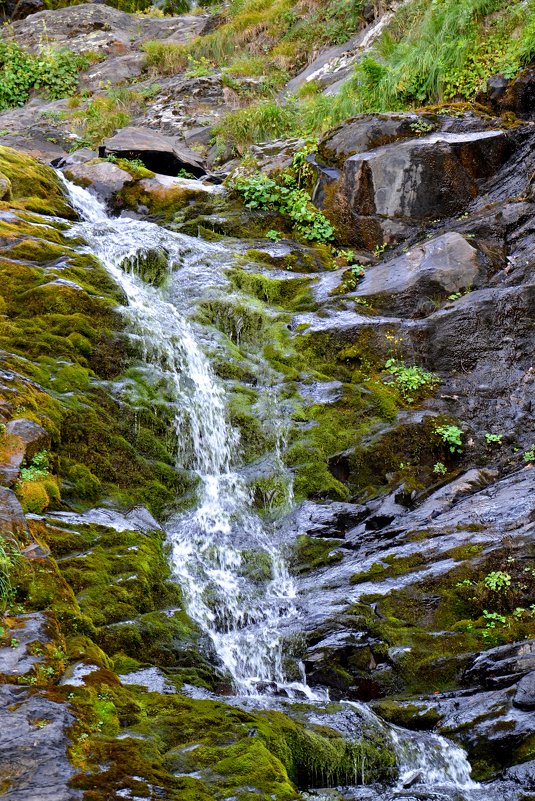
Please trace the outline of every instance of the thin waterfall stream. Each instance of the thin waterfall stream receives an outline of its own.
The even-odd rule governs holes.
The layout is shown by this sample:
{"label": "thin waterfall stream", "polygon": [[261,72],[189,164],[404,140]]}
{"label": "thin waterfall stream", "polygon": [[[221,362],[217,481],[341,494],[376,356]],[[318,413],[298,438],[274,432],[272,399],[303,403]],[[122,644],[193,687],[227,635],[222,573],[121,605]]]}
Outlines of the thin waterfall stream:
{"label": "thin waterfall stream", "polygon": [[[83,238],[89,251],[97,256],[123,291],[127,301],[123,309],[144,362],[163,382],[170,398],[178,467],[186,467],[198,476],[198,500],[193,508],[173,514],[165,525],[174,574],[183,589],[189,615],[208,636],[221,663],[232,680],[235,695],[251,706],[256,698],[283,691],[287,699],[306,699],[319,705],[329,700],[325,691],[314,692],[305,681],[289,681],[284,670],[284,632],[299,625],[299,607],[295,583],[270,529],[255,511],[248,486],[239,466],[239,434],[227,420],[225,393],[203,351],[195,326],[188,321],[189,298],[182,304],[169,301],[164,291],[145,282],[135,271],[136,260],[150,249],[164,248],[171,264],[181,265],[193,282],[211,260],[221,284],[224,264],[232,260],[222,246],[176,233],[150,222],[123,217],[111,218],[100,200],[64,179],[71,201],[83,219],[71,227],[71,236]],[[427,786],[444,785],[470,794],[479,787],[470,780],[470,766],[462,749],[436,734],[411,732],[386,724],[363,703],[346,702],[372,728],[380,728],[390,738],[400,772],[400,788],[412,773],[421,774]],[[270,577],[259,583],[248,578],[247,561],[259,553],[269,564]]]}

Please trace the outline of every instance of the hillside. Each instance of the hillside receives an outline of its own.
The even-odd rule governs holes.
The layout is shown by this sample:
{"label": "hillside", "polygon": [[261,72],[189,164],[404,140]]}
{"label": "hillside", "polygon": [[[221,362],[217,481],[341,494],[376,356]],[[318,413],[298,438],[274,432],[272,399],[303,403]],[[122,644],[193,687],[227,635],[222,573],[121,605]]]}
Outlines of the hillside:
{"label": "hillside", "polygon": [[0,796],[7,801],[157,801],[528,801],[535,798],[535,370],[535,189],[535,4],[523,0],[405,0],[401,2],[254,0],[189,7],[181,0],[154,7],[146,0],[77,4],[51,0],[6,0],[0,50],[0,276]]}

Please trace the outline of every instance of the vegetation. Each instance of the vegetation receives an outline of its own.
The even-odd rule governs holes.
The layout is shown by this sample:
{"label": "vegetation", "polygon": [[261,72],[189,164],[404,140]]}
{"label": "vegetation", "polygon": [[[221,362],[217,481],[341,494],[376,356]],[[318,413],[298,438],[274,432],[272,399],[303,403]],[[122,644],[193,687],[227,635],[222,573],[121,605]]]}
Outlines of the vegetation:
{"label": "vegetation", "polygon": [[5,40],[0,43],[0,111],[25,104],[32,90],[42,90],[50,99],[55,100],[72,95],[77,88],[79,71],[88,68],[91,59],[84,55],[77,55],[67,50],[60,50],[49,47],[45,48],[36,56],[24,50],[14,42]]}

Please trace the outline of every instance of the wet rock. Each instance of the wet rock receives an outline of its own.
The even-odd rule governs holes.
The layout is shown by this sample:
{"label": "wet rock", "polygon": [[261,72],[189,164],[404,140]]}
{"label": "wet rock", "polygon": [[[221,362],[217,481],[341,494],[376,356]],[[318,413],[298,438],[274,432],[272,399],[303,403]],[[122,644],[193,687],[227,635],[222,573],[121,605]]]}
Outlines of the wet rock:
{"label": "wet rock", "polygon": [[27,522],[21,505],[13,491],[4,487],[0,487],[0,529],[4,536],[16,536],[27,532]]}
{"label": "wet rock", "polygon": [[498,76],[487,84],[487,95],[494,108],[500,113],[508,111],[515,113],[518,117],[526,119],[533,119],[535,115],[535,69],[528,69],[520,73],[513,81],[505,81]]}
{"label": "wet rock", "polygon": [[69,133],[62,118],[62,114],[67,108],[67,100],[51,101],[40,98],[32,98],[25,106],[8,109],[0,113],[0,129],[7,132],[2,137],[2,145],[12,147],[45,162],[50,162],[55,159],[65,157],[66,153],[76,138]]}
{"label": "wet rock", "polygon": [[520,785],[525,789],[535,790],[535,760],[533,760],[508,768],[503,774],[503,778],[510,780]]}
{"label": "wet rock", "polygon": [[415,247],[395,259],[367,269],[356,293],[360,297],[374,298],[374,305],[386,312],[415,317],[434,312],[437,297],[450,295],[469,288],[475,288],[483,282],[486,274],[481,254],[463,237],[457,233],[447,233]]}
{"label": "wet rock", "polygon": [[132,180],[130,174],[113,163],[102,161],[95,163],[78,163],[70,164],[65,170],[66,177],[70,180],[86,188],[90,188],[96,195],[105,200],[109,200],[114,194],[122,189],[124,185]]}
{"label": "wet rock", "polygon": [[48,519],[55,521],[63,521],[72,525],[80,524],[84,525],[96,524],[112,528],[120,532],[125,531],[132,531],[147,532],[160,530],[160,525],[145,507],[137,506],[125,514],[110,509],[96,508],[80,514],[69,512],[53,512],[48,515]]}
{"label": "wet rock", "polygon": [[65,703],[59,703],[23,687],[6,684],[0,686],[0,702],[3,712],[2,725],[0,729],[0,778],[4,800],[9,801],[76,801],[82,798],[82,792],[70,788],[69,783],[75,772],[68,759],[67,750],[70,744],[67,731],[74,721]]}
{"label": "wet rock", "polygon": [[371,114],[361,115],[348,120],[331,130],[325,138],[320,142],[318,150],[319,157],[334,165],[343,166],[346,159],[356,154],[377,148],[407,138],[415,139],[417,132],[416,125],[429,126],[428,130],[436,126],[432,115],[421,115],[411,112],[395,114]]}
{"label": "wet rock", "polygon": [[[525,642],[508,644],[491,649],[478,656],[465,672],[463,678],[466,683],[470,685],[476,684],[487,688],[506,687],[535,670],[535,640],[530,640]],[[529,691],[530,681],[525,687]],[[530,682],[533,684],[533,677]]]}
{"label": "wet rock", "polygon": [[265,143],[254,145],[250,148],[250,152],[254,156],[259,167],[267,174],[279,172],[291,166],[295,153],[301,149],[305,143],[304,139],[293,138],[295,139],[275,140]]}
{"label": "wet rock", "polygon": [[203,176],[206,172],[195,152],[190,150],[173,138],[148,129],[132,127],[128,127],[120,130],[112,137],[106,140],[99,150],[99,155],[103,158],[109,155],[130,159],[140,159],[149,170],[165,175],[176,176],[181,169],[185,169],[197,177]]}
{"label": "wet rock", "polygon": [[44,662],[43,657],[35,655],[28,650],[28,644],[36,642],[47,643],[50,639],[46,631],[47,618],[41,613],[32,613],[16,617],[16,624],[8,632],[9,641],[0,650],[0,673],[8,682],[10,676],[16,676],[25,675],[33,671],[35,665]]}
{"label": "wet rock", "polygon": [[321,504],[305,501],[297,507],[290,517],[283,521],[283,527],[286,534],[292,533],[292,537],[304,534],[313,537],[343,539],[347,531],[355,526],[367,513],[366,508],[358,504],[352,504],[340,502],[333,502]]}
{"label": "wet rock", "polygon": [[414,225],[421,221],[453,215],[463,210],[479,192],[479,182],[495,173],[511,153],[512,145],[504,131],[483,131],[478,133],[437,133],[417,139],[399,142],[352,156],[344,162],[341,191],[353,218],[356,244],[371,248],[383,241],[396,241],[409,235]]}
{"label": "wet rock", "polygon": [[530,710],[535,709],[535,669],[521,679],[517,686],[515,697],[513,702],[516,707]]}

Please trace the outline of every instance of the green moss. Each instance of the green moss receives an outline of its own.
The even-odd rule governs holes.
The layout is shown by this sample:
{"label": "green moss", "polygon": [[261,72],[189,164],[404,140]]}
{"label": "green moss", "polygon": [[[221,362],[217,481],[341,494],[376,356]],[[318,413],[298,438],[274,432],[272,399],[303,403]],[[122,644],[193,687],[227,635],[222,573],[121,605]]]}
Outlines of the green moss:
{"label": "green moss", "polygon": [[11,180],[12,202],[27,210],[72,219],[76,216],[67,203],[59,180],[52,168],[44,166],[34,159],[10,148],[0,146],[0,171]]}
{"label": "green moss", "polygon": [[300,574],[309,572],[316,569],[337,563],[342,560],[343,555],[340,551],[336,549],[343,545],[343,540],[329,539],[300,535],[297,539],[292,553],[290,559],[290,563],[293,572]]}

